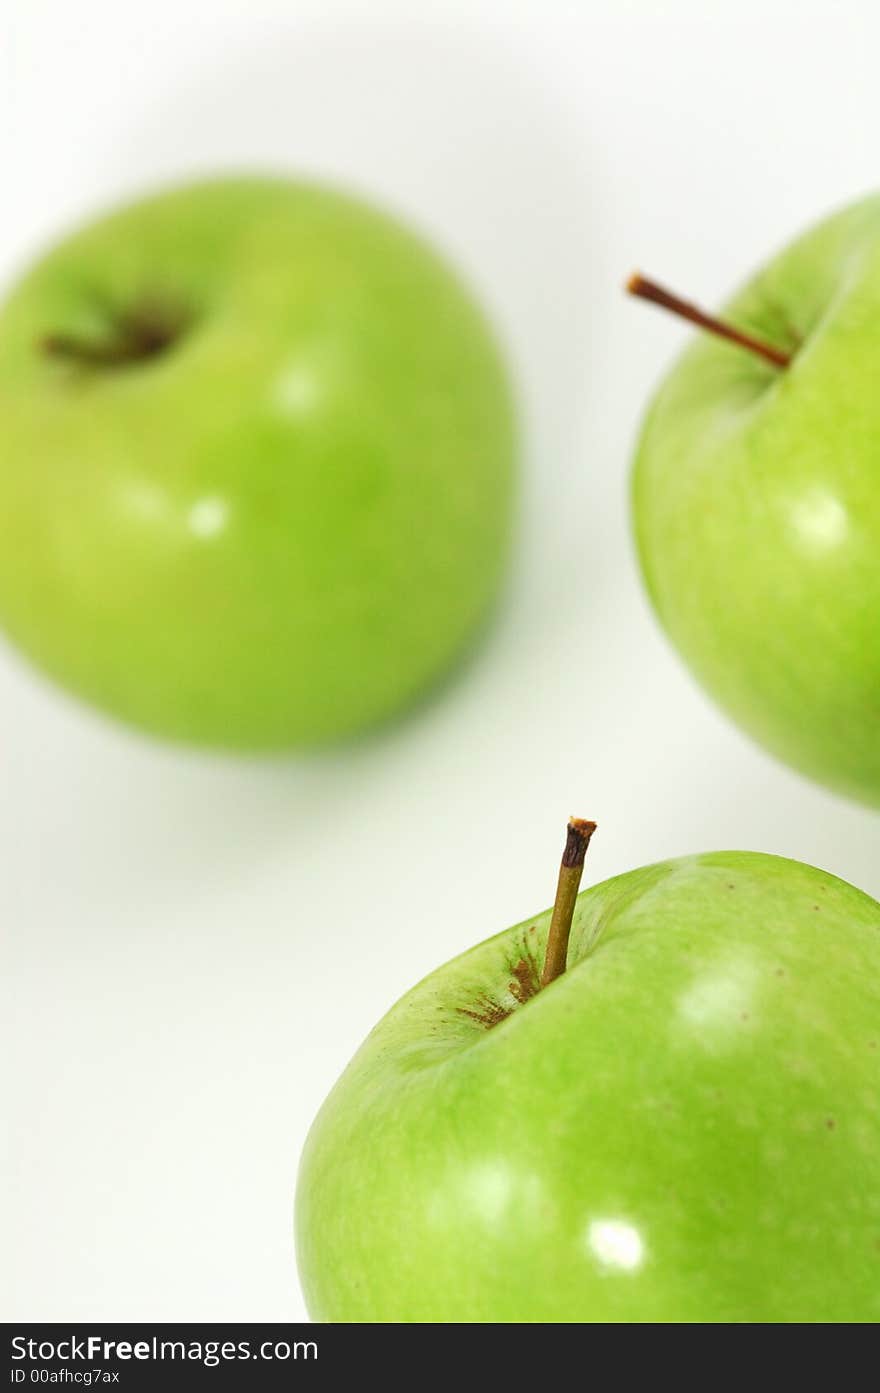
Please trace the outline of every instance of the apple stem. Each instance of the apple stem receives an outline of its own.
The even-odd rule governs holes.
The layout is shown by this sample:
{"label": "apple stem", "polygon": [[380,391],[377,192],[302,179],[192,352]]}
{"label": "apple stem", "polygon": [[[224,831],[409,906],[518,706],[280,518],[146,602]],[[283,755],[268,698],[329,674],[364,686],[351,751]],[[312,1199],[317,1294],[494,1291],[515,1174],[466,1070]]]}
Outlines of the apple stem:
{"label": "apple stem", "polygon": [[791,364],[792,355],[720,319],[705,312],[697,306],[671,293],[655,282],[644,277],[639,273],[634,273],[627,282],[626,289],[629,294],[659,306],[677,315],[686,321],[750,351],[776,367],[786,368]]}
{"label": "apple stem", "polygon": [[44,354],[52,358],[96,366],[114,366],[129,360],[133,357],[129,349],[118,342],[93,342],[70,335],[56,334],[47,336],[40,341],[39,347]]}
{"label": "apple stem", "polygon": [[556,895],[549,928],[541,981],[542,988],[563,974],[566,968],[569,940],[574,910],[582,876],[586,852],[596,827],[596,823],[572,817],[568,822],[566,842],[561,862]]}
{"label": "apple stem", "polygon": [[173,345],[186,326],[186,317],[180,308],[147,302],[126,313],[112,314],[109,332],[104,337],[91,339],[64,333],[48,334],[39,343],[40,350],[49,357],[93,367],[116,367],[141,361],[157,356]]}

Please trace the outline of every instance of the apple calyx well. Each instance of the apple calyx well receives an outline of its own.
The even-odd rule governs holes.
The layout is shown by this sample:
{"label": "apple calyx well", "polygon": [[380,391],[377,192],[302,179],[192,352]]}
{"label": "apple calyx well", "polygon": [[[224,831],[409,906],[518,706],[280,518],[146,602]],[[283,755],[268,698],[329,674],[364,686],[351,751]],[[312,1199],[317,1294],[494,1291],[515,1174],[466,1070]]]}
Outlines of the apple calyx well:
{"label": "apple calyx well", "polygon": [[668,291],[658,284],[636,272],[627,280],[626,289],[629,294],[667,310],[688,322],[751,352],[778,368],[786,368],[791,364],[792,355],[755,336],[705,312],[697,306]]}
{"label": "apple calyx well", "polygon": [[540,984],[542,989],[565,972],[569,940],[573,915],[581,880],[586,852],[596,827],[594,822],[572,817],[568,822],[566,842],[562,857],[555,899],[551,917]]}
{"label": "apple calyx well", "polygon": [[64,332],[46,334],[39,342],[38,347],[48,357],[87,367],[102,368],[116,368],[139,363],[157,357],[173,346],[189,324],[191,317],[182,305],[156,298],[145,298],[128,310],[106,309],[107,328],[103,336],[87,337]]}

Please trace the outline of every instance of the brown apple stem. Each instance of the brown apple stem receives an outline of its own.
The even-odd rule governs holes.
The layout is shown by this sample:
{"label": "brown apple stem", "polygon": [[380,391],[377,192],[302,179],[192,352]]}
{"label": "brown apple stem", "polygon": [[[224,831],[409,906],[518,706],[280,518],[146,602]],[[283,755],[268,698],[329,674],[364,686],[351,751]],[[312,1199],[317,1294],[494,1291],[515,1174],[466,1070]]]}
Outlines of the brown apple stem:
{"label": "brown apple stem", "polygon": [[131,331],[102,341],[98,340],[93,341],[66,334],[51,334],[42,339],[39,346],[45,355],[58,359],[98,367],[112,367],[139,361],[158,355],[173,342],[173,335],[162,331],[157,327],[139,326]]}
{"label": "brown apple stem", "polygon": [[582,876],[586,852],[596,827],[596,823],[572,817],[568,823],[566,843],[561,862],[556,895],[549,928],[541,981],[542,989],[565,972],[569,940],[574,910]]}
{"label": "brown apple stem", "polygon": [[702,310],[697,306],[669,292],[655,282],[635,273],[627,280],[626,289],[629,294],[654,304],[711,333],[750,351],[776,367],[787,368],[791,362],[791,355],[760,339]]}
{"label": "brown apple stem", "polygon": [[116,366],[124,362],[132,361],[137,355],[133,353],[129,344],[118,341],[94,342],[64,334],[54,334],[45,336],[40,342],[39,347],[44,354],[55,359],[101,367]]}
{"label": "brown apple stem", "polygon": [[47,334],[38,344],[40,351],[49,357],[91,367],[117,367],[146,360],[157,356],[172,346],[187,326],[187,317],[182,306],[149,299],[124,312],[111,312],[108,316],[107,330],[102,336],[88,337],[63,332]]}

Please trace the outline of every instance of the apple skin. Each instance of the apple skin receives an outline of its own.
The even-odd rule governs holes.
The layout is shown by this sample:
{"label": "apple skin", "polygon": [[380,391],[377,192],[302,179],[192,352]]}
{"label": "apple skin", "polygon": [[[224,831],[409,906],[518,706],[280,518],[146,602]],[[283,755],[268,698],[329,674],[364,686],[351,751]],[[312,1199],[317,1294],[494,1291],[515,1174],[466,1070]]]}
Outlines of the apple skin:
{"label": "apple skin", "polygon": [[[496,936],[433,973],[399,1002],[373,1031],[324,1104],[307,1140],[299,1174],[296,1217],[299,1268],[310,1314],[319,1321],[539,1322],[876,1322],[880,1310],[880,904],[834,877],[797,862],[740,851],[700,855],[636,870],[587,890],[577,901],[566,973],[523,1004],[516,995],[542,959],[549,912]],[[511,1014],[487,1029],[499,1007]]]}
{"label": "apple skin", "polygon": [[880,394],[877,390],[877,326],[880,315],[880,195],[825,220],[778,256],[722,311],[722,317],[795,354],[787,370],[775,369],[749,352],[699,333],[661,386],[647,414],[637,451],[633,483],[633,510],[638,550],[648,591],[664,628],[701,683],[732,717],[770,751],[811,777],[857,799],[880,806]]}
{"label": "apple skin", "polygon": [[[281,179],[213,180],[153,196],[99,220],[50,251],[14,288],[0,317],[0,624],[23,653],[60,683],[119,718],[166,737],[240,749],[309,745],[347,736],[396,713],[431,685],[471,643],[497,595],[509,550],[514,488],[515,426],[506,372],[484,318],[455,275],[420,238],[362,202],[325,188]],[[47,334],[107,339],[107,307],[130,311],[148,304],[190,316],[177,342],[151,359],[110,368],[59,363],[38,348]]]}

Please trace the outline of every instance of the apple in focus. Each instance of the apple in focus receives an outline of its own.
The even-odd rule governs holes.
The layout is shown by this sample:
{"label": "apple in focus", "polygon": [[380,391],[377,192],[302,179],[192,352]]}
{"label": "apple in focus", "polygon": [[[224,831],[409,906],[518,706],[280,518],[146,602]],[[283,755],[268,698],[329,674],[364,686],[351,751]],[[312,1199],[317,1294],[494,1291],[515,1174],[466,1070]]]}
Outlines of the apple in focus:
{"label": "apple in focus", "polygon": [[373,1031],[324,1104],[306,1142],[298,1180],[296,1214],[298,1264],[309,1311],[320,1322],[876,1322],[880,1308],[880,904],[817,868],[767,855],[731,851],[687,857],[622,874],[577,897],[565,972],[541,986],[549,913],[530,918],[438,969],[401,1000]]}
{"label": "apple in focus", "polygon": [[815,780],[869,804],[880,805],[880,398],[877,388],[877,335],[880,318],[880,197],[873,196],[820,223],[770,262],[723,310],[719,319],[782,353],[780,363],[711,334],[698,334],[659,389],[647,413],[637,451],[633,483],[634,522],[642,571],[655,609],[669,636],[702,684],[737,722],[769,750]]}
{"label": "apple in focus", "polygon": [[92,223],[48,252],[12,289],[0,315],[0,625],[25,656],[68,689],[137,727],[171,738],[239,749],[302,746],[346,737],[405,708],[471,645],[498,593],[510,542],[514,470],[514,422],[507,376],[488,324],[457,276],[417,235],[363,202],[326,188],[283,179],[237,178],[209,181],[148,197]]}

